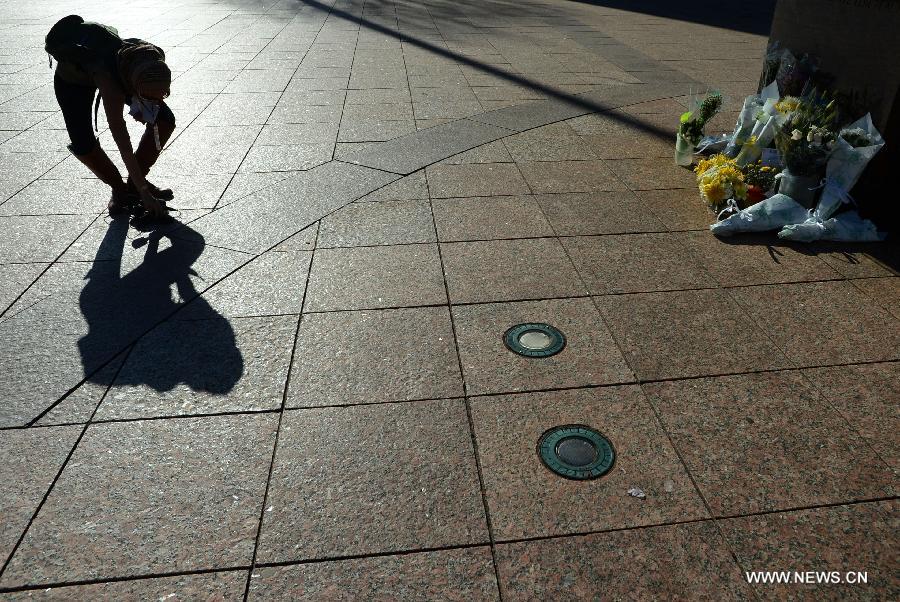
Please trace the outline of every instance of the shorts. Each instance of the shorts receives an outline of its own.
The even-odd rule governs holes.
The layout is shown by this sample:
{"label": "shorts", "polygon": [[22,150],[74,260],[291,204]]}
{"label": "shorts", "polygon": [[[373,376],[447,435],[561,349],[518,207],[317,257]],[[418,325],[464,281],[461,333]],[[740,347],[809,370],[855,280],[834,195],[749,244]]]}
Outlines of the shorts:
{"label": "shorts", "polygon": [[[56,75],[54,79],[54,89],[57,101],[62,111],[64,120],[71,142],[68,148],[74,155],[85,155],[93,151],[97,143],[97,139],[93,127],[93,113],[94,99],[98,88],[68,82]],[[168,123],[174,128],[175,116],[165,102],[161,102],[157,123]],[[126,106],[130,106],[131,98],[126,98]]]}

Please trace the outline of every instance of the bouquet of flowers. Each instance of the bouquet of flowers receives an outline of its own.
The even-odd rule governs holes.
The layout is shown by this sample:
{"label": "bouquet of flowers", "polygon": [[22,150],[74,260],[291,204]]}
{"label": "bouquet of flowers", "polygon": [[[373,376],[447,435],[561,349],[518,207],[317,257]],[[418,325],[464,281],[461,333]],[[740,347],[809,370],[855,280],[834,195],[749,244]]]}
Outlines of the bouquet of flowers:
{"label": "bouquet of flowers", "polygon": [[743,168],[744,179],[747,186],[747,200],[752,203],[756,203],[766,198],[766,194],[773,190],[775,186],[777,176],[780,170],[776,167],[761,164],[763,162],[756,162],[748,165]]}
{"label": "bouquet of flowers", "polygon": [[842,204],[851,201],[849,192],[859,179],[868,163],[884,145],[884,140],[872,123],[871,114],[867,115],[840,131],[826,166],[824,190],[816,208],[803,223],[785,226],[779,234],[780,238],[799,241],[826,240],[861,241],[883,240],[884,236],[876,230],[872,222],[862,219],[855,210],[832,216]]}
{"label": "bouquet of flowers", "polygon": [[693,151],[703,138],[703,131],[707,123],[721,108],[723,101],[721,94],[716,91],[707,95],[694,111],[688,111],[681,115],[676,142],[676,153],[675,157],[677,165],[688,166],[693,162]]}
{"label": "bouquet of flowers", "polygon": [[818,218],[823,220],[831,217],[840,205],[849,201],[849,192],[858,181],[868,164],[884,145],[884,140],[873,124],[870,113],[841,130],[836,140],[834,148],[826,167],[826,185],[815,213]]}
{"label": "bouquet of flowers", "polygon": [[747,187],[743,173],[733,160],[722,154],[717,154],[708,159],[700,161],[694,171],[697,175],[697,181],[702,197],[709,207],[715,211],[721,210],[729,199],[733,199],[739,205],[747,199]]}
{"label": "bouquet of flowers", "polygon": [[835,128],[836,112],[834,99],[829,101],[824,97],[813,94],[799,100],[795,108],[776,131],[775,142],[785,168],[781,176],[779,191],[791,197],[805,206],[812,207],[827,162],[835,146]]}
{"label": "bouquet of flowers", "polygon": [[678,133],[686,140],[695,146],[699,143],[703,136],[703,131],[706,123],[716,115],[721,108],[723,100],[721,94],[717,92],[712,92],[700,103],[696,111],[690,111],[681,115]]}
{"label": "bouquet of flowers", "polygon": [[758,94],[749,96],[745,99],[735,128],[723,153],[732,158],[736,157],[743,146],[749,139],[757,121],[757,117],[768,102],[776,102],[779,97],[777,83],[772,82]]}

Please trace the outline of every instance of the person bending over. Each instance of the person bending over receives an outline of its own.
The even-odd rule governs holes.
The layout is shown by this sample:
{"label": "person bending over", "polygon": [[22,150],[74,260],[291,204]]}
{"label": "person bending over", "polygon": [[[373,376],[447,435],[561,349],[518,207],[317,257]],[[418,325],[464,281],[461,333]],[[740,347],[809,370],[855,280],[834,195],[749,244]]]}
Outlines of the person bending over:
{"label": "person bending over", "polygon": [[[121,39],[115,28],[97,23],[86,22],[78,15],[70,15],[56,23],[46,37],[46,50],[57,62],[54,78],[54,89],[71,142],[68,147],[75,157],[113,190],[108,210],[113,214],[125,211],[138,199],[151,217],[163,217],[166,213],[165,201],[173,198],[172,190],[162,190],[147,181],[146,177],[175,128],[175,116],[164,101],[170,93],[171,72],[165,62],[165,54],[160,48],[138,39]],[[127,169],[128,181],[124,182],[118,169],[101,147],[95,135],[97,111],[101,98],[111,134]],[[132,146],[124,118],[123,106],[129,106],[132,117],[147,125],[136,150]],[[92,102],[94,114],[94,128],[91,123]],[[98,93],[96,104],[93,97]]]}

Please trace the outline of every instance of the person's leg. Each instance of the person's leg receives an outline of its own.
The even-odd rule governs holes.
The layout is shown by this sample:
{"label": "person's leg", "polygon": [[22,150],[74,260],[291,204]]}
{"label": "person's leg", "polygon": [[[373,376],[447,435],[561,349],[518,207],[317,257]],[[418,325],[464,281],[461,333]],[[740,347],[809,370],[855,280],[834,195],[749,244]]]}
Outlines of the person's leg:
{"label": "person's leg", "polygon": [[54,80],[54,89],[71,142],[68,148],[74,156],[102,181],[112,188],[113,196],[111,206],[122,199],[127,192],[126,186],[118,169],[101,147],[94,134],[91,123],[91,109],[96,89],[69,83],[57,77]]}
{"label": "person's leg", "polygon": [[[159,137],[159,149],[157,146],[153,126],[147,126],[136,151],[135,156],[144,176],[148,175],[150,170],[157,160],[162,149],[170,138],[176,126],[174,114],[163,101],[160,106],[157,122]],[[171,191],[167,190],[161,191],[151,184],[154,193],[162,193],[163,197],[171,197]],[[129,190],[135,189],[133,184],[129,181]]]}

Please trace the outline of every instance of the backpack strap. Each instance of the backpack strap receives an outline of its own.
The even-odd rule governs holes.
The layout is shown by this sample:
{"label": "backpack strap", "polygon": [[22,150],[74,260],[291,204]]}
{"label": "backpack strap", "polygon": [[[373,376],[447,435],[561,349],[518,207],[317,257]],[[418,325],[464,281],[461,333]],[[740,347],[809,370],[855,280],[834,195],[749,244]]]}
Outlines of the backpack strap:
{"label": "backpack strap", "polygon": [[94,131],[98,133],[98,113],[99,107],[101,100],[101,94],[98,88],[96,98],[94,104]]}

